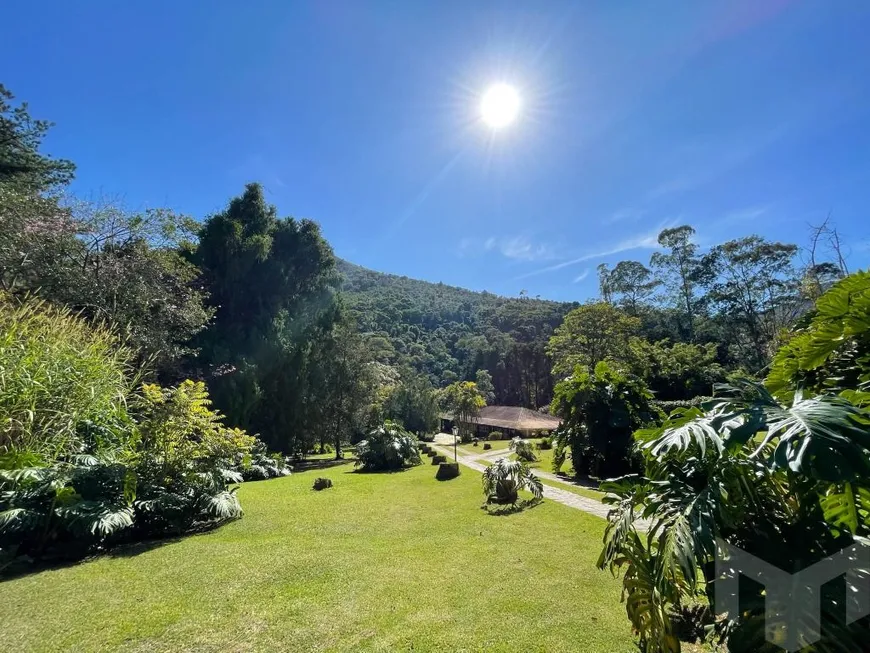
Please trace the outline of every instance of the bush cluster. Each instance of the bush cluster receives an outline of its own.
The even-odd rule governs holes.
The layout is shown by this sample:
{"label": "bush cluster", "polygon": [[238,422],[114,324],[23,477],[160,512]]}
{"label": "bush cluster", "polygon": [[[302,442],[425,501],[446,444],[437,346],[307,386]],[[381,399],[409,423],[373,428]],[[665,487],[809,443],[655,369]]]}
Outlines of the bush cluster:
{"label": "bush cluster", "polygon": [[383,425],[376,428],[368,435],[367,439],[357,443],[357,458],[356,465],[361,466],[364,471],[398,470],[408,466],[420,464],[420,454],[418,442],[414,436],[406,431],[398,424],[388,420]]}
{"label": "bush cluster", "polygon": [[[69,312],[38,302],[16,303],[0,300],[0,556],[80,556],[118,542],[189,532],[242,516],[235,486],[265,453],[246,432],[224,426],[222,416],[211,409],[205,384],[188,380],[171,389],[149,384],[139,385],[138,371],[131,363],[130,353],[106,327],[91,327]],[[273,463],[282,474],[287,466]]]}
{"label": "bush cluster", "polygon": [[666,414],[670,414],[673,410],[680,409],[699,407],[715,398],[708,396],[698,396],[690,399],[686,399],[666,401],[653,400],[651,403],[660,409]]}

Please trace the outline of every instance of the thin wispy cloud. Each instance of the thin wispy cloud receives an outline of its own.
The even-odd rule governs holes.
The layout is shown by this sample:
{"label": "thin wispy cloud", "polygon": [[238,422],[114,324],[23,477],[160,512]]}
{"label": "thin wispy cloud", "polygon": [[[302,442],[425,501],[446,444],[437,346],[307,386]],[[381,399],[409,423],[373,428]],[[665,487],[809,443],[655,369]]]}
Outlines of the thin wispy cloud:
{"label": "thin wispy cloud", "polygon": [[602,220],[603,224],[612,224],[639,220],[645,213],[644,211],[630,208],[627,208],[616,211]]}
{"label": "thin wispy cloud", "polygon": [[637,249],[655,249],[659,247],[657,237],[662,229],[674,226],[675,222],[671,221],[661,225],[654,230],[623,241],[610,247],[586,254],[582,256],[532,271],[516,277],[515,280],[520,280],[572,266],[583,262]]}
{"label": "thin wispy cloud", "polygon": [[590,270],[591,269],[587,268],[573,279],[572,283],[578,283],[584,280],[589,276]]}
{"label": "thin wispy cloud", "polygon": [[752,206],[732,211],[723,216],[720,222],[729,223],[737,223],[752,220],[762,216],[768,212],[770,206]]}
{"label": "thin wispy cloud", "polygon": [[510,259],[528,261],[551,260],[557,257],[552,247],[543,243],[535,243],[523,236],[519,236],[507,239],[503,239],[497,246],[502,255]]}
{"label": "thin wispy cloud", "polygon": [[509,260],[530,262],[534,261],[553,260],[558,258],[555,249],[547,243],[535,242],[529,237],[520,235],[511,237],[499,237],[491,236],[485,239],[463,238],[459,244],[459,255],[464,256],[471,256],[479,252],[497,252]]}

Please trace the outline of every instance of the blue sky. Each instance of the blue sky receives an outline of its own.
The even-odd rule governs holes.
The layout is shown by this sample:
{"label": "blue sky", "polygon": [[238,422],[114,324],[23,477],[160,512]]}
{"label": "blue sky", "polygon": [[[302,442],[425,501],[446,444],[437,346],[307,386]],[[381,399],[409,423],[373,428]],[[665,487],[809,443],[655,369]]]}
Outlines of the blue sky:
{"label": "blue sky", "polygon": [[[19,2],[5,9],[0,79],[39,116],[56,122],[46,150],[79,164],[76,193],[121,196],[129,207],[167,206],[200,218],[219,210],[251,180],[261,181],[282,215],[315,218],[340,256],[373,269],[509,295],[521,292],[555,299],[582,300],[596,293],[595,265],[625,259],[647,261],[662,226],[692,223],[705,246],[750,233],[796,243],[806,242],[807,225],[830,215],[848,239],[853,267],[870,263],[870,4],[864,0],[794,0],[614,2],[365,2],[358,0],[304,2],[87,2]],[[479,121],[480,94],[493,82],[513,83],[523,98],[517,123],[494,134]]]}

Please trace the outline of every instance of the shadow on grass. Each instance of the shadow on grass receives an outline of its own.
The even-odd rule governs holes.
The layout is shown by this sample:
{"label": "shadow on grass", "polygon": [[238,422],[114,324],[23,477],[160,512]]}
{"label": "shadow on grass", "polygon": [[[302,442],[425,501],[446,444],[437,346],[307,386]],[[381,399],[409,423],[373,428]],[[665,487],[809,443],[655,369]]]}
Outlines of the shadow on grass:
{"label": "shadow on grass", "polygon": [[385,474],[392,474],[401,473],[410,470],[417,465],[393,469],[387,469],[379,470],[367,469],[360,467],[355,467],[354,469],[348,470],[344,473],[349,474],[374,475]]}
{"label": "shadow on grass", "polygon": [[72,551],[65,553],[58,551],[39,558],[33,558],[27,555],[9,559],[0,558],[0,583],[47,571],[76,566],[102,558],[131,558],[168,545],[175,544],[185,539],[209,533],[236,520],[229,520],[224,522],[198,525],[181,534],[169,534],[165,536],[133,541],[118,542],[110,545],[99,551],[81,552]]}
{"label": "shadow on grass", "polygon": [[484,504],[481,508],[486,511],[489,516],[505,516],[515,514],[523,511],[527,509],[531,509],[542,503],[542,499],[528,499],[519,501],[515,504],[509,504],[500,506],[494,509],[489,508],[491,504]]}
{"label": "shadow on grass", "polygon": [[292,466],[293,468],[293,473],[298,473],[315,470],[323,470],[338,466],[349,464],[354,462],[354,458],[344,458],[340,459],[324,459],[306,460],[294,461]]}
{"label": "shadow on grass", "polygon": [[596,491],[600,491],[600,483],[599,479],[592,477],[578,477],[563,471],[561,471],[554,474],[559,477],[559,478],[575,486]]}

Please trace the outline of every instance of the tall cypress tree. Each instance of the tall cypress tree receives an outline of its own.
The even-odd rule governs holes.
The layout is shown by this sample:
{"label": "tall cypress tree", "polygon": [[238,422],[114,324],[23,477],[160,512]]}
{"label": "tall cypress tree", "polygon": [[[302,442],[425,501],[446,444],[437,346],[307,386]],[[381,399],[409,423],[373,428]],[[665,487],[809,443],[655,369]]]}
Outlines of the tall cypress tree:
{"label": "tall cypress tree", "polygon": [[203,226],[195,259],[201,269],[216,313],[214,321],[201,340],[203,362],[208,366],[215,403],[231,423],[260,434],[273,447],[295,452],[302,448],[299,440],[313,438],[312,407],[320,390],[312,376],[309,364],[313,345],[331,330],[338,313],[335,297],[338,281],[333,252],[321,235],[318,225],[312,221],[277,217],[276,209],[266,202],[259,184],[248,184],[243,195],[231,200],[226,210],[209,218]]}

